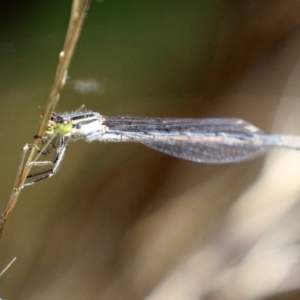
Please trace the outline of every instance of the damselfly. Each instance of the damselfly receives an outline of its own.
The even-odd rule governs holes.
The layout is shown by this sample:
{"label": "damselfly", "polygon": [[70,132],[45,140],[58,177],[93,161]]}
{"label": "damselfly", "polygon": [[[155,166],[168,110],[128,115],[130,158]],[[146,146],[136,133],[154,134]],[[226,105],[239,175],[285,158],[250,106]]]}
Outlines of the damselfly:
{"label": "damselfly", "polygon": [[[53,168],[27,175],[34,181],[28,182],[23,186],[30,185],[52,176],[57,172],[61,164],[69,142],[74,140],[83,139],[89,142],[93,141],[108,142],[138,142],[158,151],[180,158],[196,162],[209,163],[230,163],[250,160],[263,154],[271,147],[282,147],[296,150],[300,150],[300,136],[295,136],[266,134],[254,125],[240,119],[176,119],[148,118],[124,116],[118,117],[108,117],[92,111],[79,112],[59,114],[53,113],[47,127],[43,141],[49,141],[47,153],[55,150],[56,154],[53,161],[42,162],[38,161],[31,163],[36,166],[52,165]],[[58,138],[57,147],[53,142]]]}

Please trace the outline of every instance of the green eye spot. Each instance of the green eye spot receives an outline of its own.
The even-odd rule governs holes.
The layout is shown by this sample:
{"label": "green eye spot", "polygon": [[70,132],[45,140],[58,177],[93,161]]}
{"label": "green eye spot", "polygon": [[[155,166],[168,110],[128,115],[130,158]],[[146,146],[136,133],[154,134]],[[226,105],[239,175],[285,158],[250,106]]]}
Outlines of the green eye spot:
{"label": "green eye spot", "polygon": [[55,131],[61,135],[65,135],[71,132],[73,128],[72,126],[72,122],[70,121],[65,121],[61,123],[54,123],[56,124],[55,129]]}

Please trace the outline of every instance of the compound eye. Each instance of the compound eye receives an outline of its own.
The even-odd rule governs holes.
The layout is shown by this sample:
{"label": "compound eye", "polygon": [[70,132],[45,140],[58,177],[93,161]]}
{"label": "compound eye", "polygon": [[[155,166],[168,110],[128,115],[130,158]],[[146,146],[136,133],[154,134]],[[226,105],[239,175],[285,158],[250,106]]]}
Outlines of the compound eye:
{"label": "compound eye", "polygon": [[57,123],[62,124],[60,125],[65,125],[69,124],[69,120],[65,118],[60,117],[56,122]]}

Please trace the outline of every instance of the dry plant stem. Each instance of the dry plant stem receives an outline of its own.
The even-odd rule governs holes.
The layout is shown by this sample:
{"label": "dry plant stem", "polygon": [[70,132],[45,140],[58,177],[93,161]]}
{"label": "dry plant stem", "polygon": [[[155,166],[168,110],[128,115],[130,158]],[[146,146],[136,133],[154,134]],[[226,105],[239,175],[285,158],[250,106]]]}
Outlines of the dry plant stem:
{"label": "dry plant stem", "polygon": [[[48,122],[56,106],[59,99],[60,93],[65,83],[67,73],[81,30],[90,2],[90,0],[73,0],[73,1],[69,25],[63,49],[59,55],[59,60],[54,81],[48,100],[44,114],[44,118],[36,136],[41,137],[43,136]],[[26,145],[23,149],[23,153],[22,158],[17,175],[13,191],[5,211],[2,213],[0,223],[0,239],[1,239],[6,220],[13,209],[16,203],[29,172],[32,166],[31,162],[34,161],[37,153],[37,149],[40,149],[41,143],[41,138],[36,138],[32,146]],[[28,150],[30,152],[25,163],[25,158]]]}

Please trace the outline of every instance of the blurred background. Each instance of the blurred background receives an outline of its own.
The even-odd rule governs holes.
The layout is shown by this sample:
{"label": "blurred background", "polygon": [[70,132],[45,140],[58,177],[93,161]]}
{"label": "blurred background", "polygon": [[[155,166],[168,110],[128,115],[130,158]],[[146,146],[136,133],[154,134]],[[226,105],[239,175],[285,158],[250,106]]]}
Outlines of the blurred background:
{"label": "blurred background", "polygon": [[[107,144],[78,142],[70,144],[60,172],[50,179],[24,189],[13,213],[8,220],[0,246],[0,272],[16,256],[16,261],[0,279],[0,299],[116,299],[183,300],[206,299],[299,299],[300,258],[299,239],[300,154],[294,151],[274,150],[264,157],[248,162],[224,165],[198,164],[173,158],[136,144]],[[58,112],[76,110],[81,104],[104,115],[133,115],[153,117],[237,117],[247,120],[267,132],[300,135],[300,61],[300,1],[237,1],[223,0],[129,1],[113,0],[92,2],[69,72],[69,77],[57,108]],[[0,210],[4,210],[10,196],[21,155],[20,149],[28,142],[32,142],[39,125],[40,107],[44,108],[53,80],[59,52],[62,48],[69,19],[71,1],[16,1],[0,0],[0,141],[1,145],[0,166]]]}

